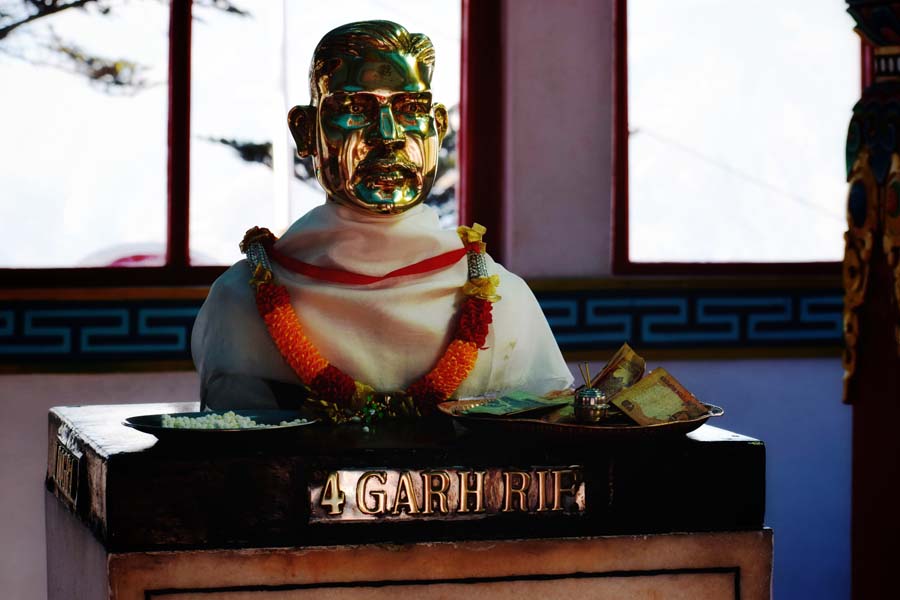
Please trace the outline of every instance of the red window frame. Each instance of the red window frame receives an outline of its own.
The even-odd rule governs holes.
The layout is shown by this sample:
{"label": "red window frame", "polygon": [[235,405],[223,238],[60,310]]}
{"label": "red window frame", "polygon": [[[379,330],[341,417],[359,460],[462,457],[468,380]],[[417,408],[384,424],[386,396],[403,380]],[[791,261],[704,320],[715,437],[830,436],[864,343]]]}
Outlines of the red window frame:
{"label": "red window frame", "polygon": [[[617,275],[652,275],[731,276],[735,275],[766,276],[802,275],[815,276],[838,276],[841,270],[841,263],[832,261],[806,262],[750,263],[631,262],[629,254],[628,128],[627,0],[615,0],[614,8],[613,135],[613,191],[612,271]],[[861,53],[861,68],[863,90],[871,79],[871,64],[864,44]]]}
{"label": "red window frame", "polygon": [[[208,285],[225,270],[226,266],[191,266],[189,261],[191,57],[192,0],[174,0],[170,2],[167,189],[167,218],[166,265],[159,267],[40,268],[0,268],[0,289],[30,288],[163,286]],[[502,0],[461,0],[462,22],[461,124],[459,146],[460,181],[459,186],[460,222],[478,221],[490,228],[493,248],[502,248],[501,202],[503,183],[490,166],[501,163],[503,133],[501,120],[495,117],[502,112],[504,90],[500,89],[503,58],[500,43],[502,28]],[[478,131],[478,145],[470,141],[469,131]],[[484,89],[490,89],[492,94],[483,94]]]}

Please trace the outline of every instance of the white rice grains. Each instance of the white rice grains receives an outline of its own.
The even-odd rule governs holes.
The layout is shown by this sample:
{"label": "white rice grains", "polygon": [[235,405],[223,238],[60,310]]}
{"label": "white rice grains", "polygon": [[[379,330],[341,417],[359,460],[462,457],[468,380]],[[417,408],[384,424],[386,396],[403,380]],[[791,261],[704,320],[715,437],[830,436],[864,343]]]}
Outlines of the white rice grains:
{"label": "white rice grains", "polygon": [[222,414],[212,413],[197,417],[193,417],[169,415],[162,415],[161,424],[163,428],[190,429],[239,429],[266,428],[306,424],[308,420],[299,418],[291,421],[282,421],[277,425],[260,424],[248,417],[236,414],[232,410]]}

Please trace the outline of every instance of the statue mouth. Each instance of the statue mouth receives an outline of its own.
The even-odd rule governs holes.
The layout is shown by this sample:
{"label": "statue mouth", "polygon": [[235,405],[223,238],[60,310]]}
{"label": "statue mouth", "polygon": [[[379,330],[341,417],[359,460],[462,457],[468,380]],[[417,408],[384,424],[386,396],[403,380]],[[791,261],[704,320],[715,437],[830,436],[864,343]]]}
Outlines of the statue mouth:
{"label": "statue mouth", "polygon": [[394,158],[384,158],[361,162],[353,177],[352,186],[362,185],[371,189],[379,189],[390,191],[396,188],[406,187],[417,188],[421,187],[422,177],[415,165],[406,160]]}

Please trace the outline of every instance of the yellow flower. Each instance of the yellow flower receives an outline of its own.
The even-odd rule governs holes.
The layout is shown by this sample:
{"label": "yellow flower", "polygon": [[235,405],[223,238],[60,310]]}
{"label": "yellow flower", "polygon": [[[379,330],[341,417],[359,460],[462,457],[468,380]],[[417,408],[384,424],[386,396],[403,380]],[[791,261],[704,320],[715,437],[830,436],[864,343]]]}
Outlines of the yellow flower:
{"label": "yellow flower", "polygon": [[486,232],[486,228],[478,223],[474,223],[472,227],[461,226],[457,228],[457,232],[464,243],[469,243],[480,242]]}
{"label": "yellow flower", "polygon": [[488,277],[474,278],[467,281],[463,287],[463,293],[469,296],[473,296],[485,300],[492,302],[497,302],[502,298],[496,294],[496,289],[499,284],[499,275],[492,275]]}
{"label": "yellow flower", "polygon": [[257,287],[262,284],[271,282],[273,277],[272,272],[261,264],[257,264],[255,268],[250,281],[250,285]]}

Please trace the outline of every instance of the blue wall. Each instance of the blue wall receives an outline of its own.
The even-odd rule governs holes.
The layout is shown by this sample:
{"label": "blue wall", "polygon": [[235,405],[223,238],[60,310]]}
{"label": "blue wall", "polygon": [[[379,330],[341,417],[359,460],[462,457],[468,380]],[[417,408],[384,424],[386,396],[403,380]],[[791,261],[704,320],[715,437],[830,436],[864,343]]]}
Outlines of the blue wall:
{"label": "blue wall", "polygon": [[[836,358],[817,359],[782,359],[648,362],[648,370],[662,365],[701,400],[725,408],[725,415],[710,424],[763,440],[767,450],[766,525],[775,531],[774,597],[780,599],[849,600],[850,593],[851,408],[841,403],[842,373],[840,360]],[[575,363],[569,363],[576,380],[580,379]]]}
{"label": "blue wall", "polygon": [[766,523],[775,530],[774,594],[780,599],[848,600],[850,594],[851,407],[841,403],[842,373],[840,359],[824,359],[741,360],[729,361],[664,361],[664,366],[700,399],[723,407],[726,413],[715,425],[763,440],[767,448],[767,502]]}

